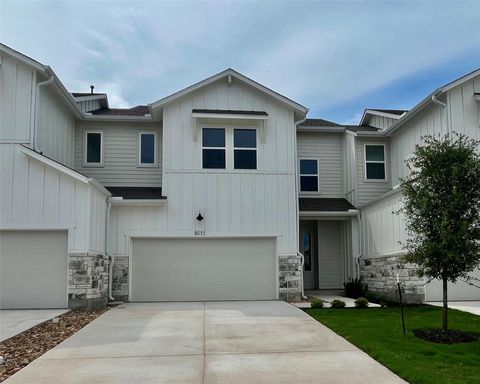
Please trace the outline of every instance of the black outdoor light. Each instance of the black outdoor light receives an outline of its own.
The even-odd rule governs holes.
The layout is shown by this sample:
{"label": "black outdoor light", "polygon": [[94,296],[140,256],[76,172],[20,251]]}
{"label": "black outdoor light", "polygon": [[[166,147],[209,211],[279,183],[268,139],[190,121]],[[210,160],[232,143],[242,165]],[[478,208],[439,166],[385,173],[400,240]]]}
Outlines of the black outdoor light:
{"label": "black outdoor light", "polygon": [[196,218],[197,221],[201,222],[204,218],[201,214],[200,211],[198,215]]}

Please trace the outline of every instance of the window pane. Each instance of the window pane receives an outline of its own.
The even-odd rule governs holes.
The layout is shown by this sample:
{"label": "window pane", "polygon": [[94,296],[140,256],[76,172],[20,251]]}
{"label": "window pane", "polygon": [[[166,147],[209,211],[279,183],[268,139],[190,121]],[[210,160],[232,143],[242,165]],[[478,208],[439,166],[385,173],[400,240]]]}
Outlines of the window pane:
{"label": "window pane", "polygon": [[318,177],[316,176],[301,176],[300,179],[300,183],[301,191],[318,191]]}
{"label": "window pane", "polygon": [[237,169],[255,169],[257,168],[256,161],[256,151],[254,150],[235,150],[234,153],[234,168]]}
{"label": "window pane", "polygon": [[101,161],[101,133],[87,133],[87,157],[86,161],[89,163],[100,163]]}
{"label": "window pane", "polygon": [[384,156],[384,146],[376,145],[367,145],[366,148],[366,160],[369,161],[384,161],[385,157]]}
{"label": "window pane", "polygon": [[303,245],[304,265],[304,271],[311,271],[311,257],[312,253],[311,248],[311,237],[310,233],[304,233],[303,238]]}
{"label": "window pane", "polygon": [[379,179],[384,180],[385,178],[385,167],[384,163],[367,163],[366,165],[367,175],[367,179]]}
{"label": "window pane", "polygon": [[202,139],[203,147],[225,147],[225,129],[221,128],[204,128],[202,131]]}
{"label": "window pane", "polygon": [[256,130],[239,129],[235,129],[234,132],[234,147],[239,148],[256,148]]}
{"label": "window pane", "polygon": [[318,174],[317,160],[300,160],[300,174]]}
{"label": "window pane", "polygon": [[154,164],[155,160],[155,135],[153,134],[141,134],[141,163],[146,164]]}
{"label": "window pane", "polygon": [[203,168],[225,169],[225,150],[221,149],[203,149]]}

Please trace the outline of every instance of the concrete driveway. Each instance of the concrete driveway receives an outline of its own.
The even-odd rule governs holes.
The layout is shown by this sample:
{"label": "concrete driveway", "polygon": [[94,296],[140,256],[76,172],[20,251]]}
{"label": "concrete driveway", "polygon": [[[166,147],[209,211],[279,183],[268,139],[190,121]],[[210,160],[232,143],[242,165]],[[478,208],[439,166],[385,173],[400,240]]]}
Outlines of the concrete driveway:
{"label": "concrete driveway", "polygon": [[83,383],[234,383],[273,383],[277,384],[308,383],[406,383],[398,377],[364,353],[292,305],[279,301],[261,302],[154,303],[126,304],[111,310],[101,316],[59,345],[7,380],[7,384],[26,383],[46,384],[51,383],[74,384]]}
{"label": "concrete driveway", "polygon": [[0,342],[12,337],[39,324],[58,316],[69,311],[66,309],[44,309],[26,310],[21,309],[17,310],[0,310]]}

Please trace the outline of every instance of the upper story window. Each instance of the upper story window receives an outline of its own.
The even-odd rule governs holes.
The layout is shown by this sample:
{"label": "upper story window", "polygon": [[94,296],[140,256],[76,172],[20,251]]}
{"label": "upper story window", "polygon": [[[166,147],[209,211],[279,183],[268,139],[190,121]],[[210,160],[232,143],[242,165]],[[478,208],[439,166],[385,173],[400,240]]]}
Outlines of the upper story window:
{"label": "upper story window", "polygon": [[210,169],[226,169],[226,147],[225,128],[203,128],[202,133],[202,163],[203,168]]}
{"label": "upper story window", "polygon": [[99,131],[86,131],[85,136],[85,165],[99,166],[103,165],[103,132]]}
{"label": "upper story window", "polygon": [[257,169],[257,137],[256,130],[252,129],[234,129],[234,169]]}
{"label": "upper story window", "polygon": [[385,146],[382,144],[370,145],[365,145],[365,178],[368,180],[385,180],[386,178]]}
{"label": "upper story window", "polygon": [[300,159],[300,192],[318,192],[319,188],[318,163],[318,159]]}
{"label": "upper story window", "polygon": [[138,162],[139,166],[143,166],[150,167],[156,166],[157,162],[157,153],[156,149],[157,145],[157,136],[155,132],[139,132],[138,141]]}

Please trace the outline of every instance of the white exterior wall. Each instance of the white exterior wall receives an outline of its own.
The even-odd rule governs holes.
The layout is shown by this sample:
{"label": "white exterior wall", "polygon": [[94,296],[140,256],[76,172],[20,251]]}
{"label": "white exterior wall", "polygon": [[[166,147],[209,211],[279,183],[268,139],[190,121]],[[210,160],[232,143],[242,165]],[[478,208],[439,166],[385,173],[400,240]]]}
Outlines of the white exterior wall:
{"label": "white exterior wall", "polygon": [[[161,123],[109,122],[88,122],[82,121],[77,123],[75,138],[75,169],[81,173],[96,179],[103,185],[115,187],[123,186],[142,187],[161,187],[162,183],[162,134]],[[139,167],[138,162],[138,132],[149,131],[157,132],[157,153],[158,165],[154,167]],[[100,167],[94,166],[85,166],[84,162],[85,150],[85,130],[103,131],[104,145],[103,149],[104,157],[104,165]]]}
{"label": "white exterior wall", "polygon": [[438,134],[445,135],[448,131],[446,121],[446,113],[444,109],[437,105],[430,105],[420,112],[398,129],[391,138],[392,180],[393,185],[399,184],[399,179],[407,176],[407,169],[405,165],[405,160],[414,153],[415,145],[421,143],[421,137],[431,134]]}
{"label": "white exterior wall", "polygon": [[395,122],[398,120],[393,118],[383,116],[371,115],[368,125],[378,128],[383,130],[387,128]]}
{"label": "white exterior wall", "polygon": [[396,214],[402,205],[402,196],[400,188],[398,192],[394,193],[386,198],[371,204],[362,209],[361,216],[362,253],[364,257],[373,257],[397,254],[402,252],[401,243],[406,241],[405,218],[403,213]]}
{"label": "white exterior wall", "polygon": [[0,144],[0,202],[0,229],[39,229],[43,230],[54,229],[67,229],[69,233],[69,252],[104,251],[104,230],[99,230],[105,215],[106,202],[100,198],[101,194],[91,186],[29,157],[20,151],[20,144]]}
{"label": "white exterior wall", "polygon": [[33,123],[33,107],[35,100],[35,95],[36,73],[34,69],[16,60],[5,54],[1,54],[0,57],[1,64],[0,69],[0,142],[6,142],[29,143],[31,139]]}
{"label": "white exterior wall", "polygon": [[[361,205],[390,190],[392,185],[391,182],[391,164],[390,145],[388,139],[369,138],[363,137],[357,137],[356,144],[356,158],[357,176],[358,204]],[[367,180],[365,173],[365,144],[385,144],[386,175],[386,180]]]}
{"label": "white exterior wall", "polygon": [[357,205],[358,201],[357,171],[356,158],[356,137],[348,132],[343,135],[342,139],[343,175],[343,180],[342,184],[343,188],[342,195],[355,206]]}
{"label": "white exterior wall", "polygon": [[318,159],[319,183],[319,193],[309,192],[300,192],[300,196],[314,196],[330,198],[340,198],[344,197],[342,182],[343,182],[342,151],[342,134],[338,133],[301,132],[297,132],[297,158]]}
{"label": "white exterior wall", "polygon": [[41,152],[45,155],[57,161],[70,167],[73,167],[74,150],[75,118],[71,113],[59,99],[59,97],[52,88],[48,87],[41,87],[37,96],[39,98],[37,119],[38,123],[36,130],[38,137],[37,143],[38,145],[37,151]]}
{"label": "white exterior wall", "polygon": [[[155,207],[113,206],[109,238],[113,255],[128,255],[127,235],[176,236],[193,237],[195,228],[205,230],[205,236],[278,236],[277,254],[296,254],[297,248],[296,232],[295,153],[296,138],[293,111],[277,101],[234,79],[229,87],[225,78],[172,102],[164,108],[163,139],[163,190],[168,199],[165,205]],[[265,145],[257,138],[257,170],[203,170],[201,163],[201,132],[195,143],[193,134],[195,123],[191,113],[194,108],[266,111],[269,115],[266,125]],[[199,227],[195,226],[195,219],[200,211],[205,219]],[[237,126],[230,121],[228,125],[224,120],[220,126],[227,128]]]}

